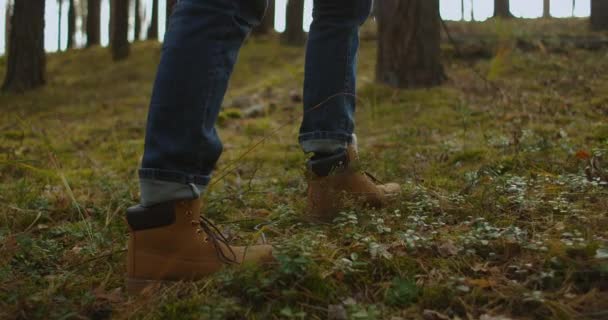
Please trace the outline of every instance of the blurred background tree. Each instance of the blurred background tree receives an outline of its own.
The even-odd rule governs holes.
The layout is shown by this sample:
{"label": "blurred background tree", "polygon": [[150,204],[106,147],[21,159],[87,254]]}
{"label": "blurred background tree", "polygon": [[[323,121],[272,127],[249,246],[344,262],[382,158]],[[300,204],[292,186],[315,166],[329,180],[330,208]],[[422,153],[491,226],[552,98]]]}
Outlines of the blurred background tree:
{"label": "blurred background tree", "polygon": [[262,20],[259,26],[253,29],[252,33],[255,35],[266,35],[274,32],[275,24],[275,7],[276,5],[274,0],[270,0],[268,3],[268,7]]}
{"label": "blurred background tree", "polygon": [[608,30],[608,0],[591,0],[591,15],[590,20],[592,29],[598,31]]}
{"label": "blurred background tree", "polygon": [[281,43],[288,45],[299,46],[303,45],[306,40],[306,35],[303,28],[304,0],[288,0],[287,4],[286,21],[286,28],[281,37]]}
{"label": "blurred background tree", "polygon": [[513,16],[510,10],[510,1],[508,0],[494,0],[494,17],[507,18],[513,18]]}
{"label": "blurred background tree", "polygon": [[377,81],[399,88],[428,87],[439,85],[446,79],[443,67],[440,61],[440,27],[439,0],[384,0],[378,2],[378,48],[376,76]]}
{"label": "blurred background tree", "polygon": [[150,20],[150,24],[147,31],[147,39],[150,40],[158,39],[158,6],[159,8],[158,0],[152,0],[152,8]]}
{"label": "blurred background tree", "polygon": [[41,86],[45,83],[45,78],[46,60],[44,48],[44,15],[45,1],[41,0],[18,0],[14,2],[13,11],[11,22],[10,38],[8,48],[7,70],[2,88],[2,91],[21,92]]}
{"label": "blurred background tree", "polygon": [[134,41],[138,41],[141,40],[141,27],[142,21],[141,4],[141,0],[133,0],[134,2]]}
{"label": "blurred background tree", "polygon": [[100,34],[100,28],[101,20],[100,22],[101,10],[101,5],[100,0],[87,0],[87,16],[86,29],[87,41],[86,46],[89,47],[99,45],[101,37]]}
{"label": "blurred background tree", "polygon": [[112,0],[111,5],[111,22],[110,31],[111,35],[110,40],[110,45],[112,56],[115,61],[124,59],[129,56],[130,46],[128,39],[129,23],[129,0]]}

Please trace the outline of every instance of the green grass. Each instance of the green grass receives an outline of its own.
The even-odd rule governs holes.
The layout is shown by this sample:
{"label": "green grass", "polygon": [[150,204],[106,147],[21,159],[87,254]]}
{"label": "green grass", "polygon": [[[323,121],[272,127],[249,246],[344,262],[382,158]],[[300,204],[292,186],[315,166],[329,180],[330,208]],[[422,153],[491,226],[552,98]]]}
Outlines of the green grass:
{"label": "green grass", "polygon": [[[390,209],[345,211],[333,224],[324,226],[301,223],[305,204],[304,157],[296,144],[300,107],[289,96],[300,90],[303,74],[303,49],[278,47],[274,39],[251,40],[245,45],[230,88],[220,128],[225,147],[216,178],[251,145],[279,127],[287,125],[250,154],[207,192],[205,213],[221,226],[240,233],[242,244],[259,241],[254,226],[267,222],[264,232],[268,241],[276,246],[277,265],[268,269],[248,268],[228,270],[194,284],[178,284],[150,297],[127,297],[123,286],[127,232],[123,214],[126,208],[139,200],[136,170],[142,154],[146,112],[160,46],[154,43],[134,44],[130,60],[113,64],[106,49],[77,50],[48,56],[48,86],[24,95],[0,94],[0,319],[138,318],[171,319],[323,319],[345,315],[350,319],[422,319],[424,310],[462,318],[479,318],[482,314],[503,315],[519,319],[601,319],[608,316],[608,259],[601,258],[608,248],[608,204],[605,159],[608,152],[608,88],[606,51],[571,50],[562,54],[506,50],[491,60],[461,61],[446,55],[444,62],[450,80],[438,89],[397,90],[374,83],[375,45],[364,40],[360,57],[359,98],[357,129],[364,164],[382,180],[403,183],[403,196]],[[241,99],[277,106],[267,117],[245,119],[231,104]],[[538,32],[539,25],[524,25],[511,34]],[[568,21],[569,30],[582,32],[581,22]],[[474,27],[497,32],[493,21]],[[499,93],[477,75],[490,76]],[[591,159],[600,165],[586,171]]]}

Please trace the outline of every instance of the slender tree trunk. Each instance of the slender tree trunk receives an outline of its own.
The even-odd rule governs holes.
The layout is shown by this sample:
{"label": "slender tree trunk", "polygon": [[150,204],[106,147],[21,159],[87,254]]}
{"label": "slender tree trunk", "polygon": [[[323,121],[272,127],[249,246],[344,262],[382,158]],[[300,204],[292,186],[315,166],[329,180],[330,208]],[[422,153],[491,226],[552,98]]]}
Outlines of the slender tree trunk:
{"label": "slender tree trunk", "polygon": [[510,1],[508,0],[494,0],[494,6],[495,4],[494,11],[494,17],[507,18],[513,18],[513,16],[510,11]]}
{"label": "slender tree trunk", "polygon": [[74,47],[74,41],[76,30],[76,7],[75,0],[69,0],[68,17],[67,43],[67,49],[70,49]]}
{"label": "slender tree trunk", "polygon": [[575,15],[576,4],[576,0],[572,0],[572,17],[576,16]]}
{"label": "slender tree trunk", "polygon": [[549,0],[543,0],[543,18],[550,18],[551,16],[551,1]]}
{"label": "slender tree trunk", "polygon": [[475,21],[474,8],[474,1],[472,0],[470,1],[471,5],[471,21]]}
{"label": "slender tree trunk", "polygon": [[400,88],[423,87],[429,87],[441,84],[446,78],[443,67],[440,61],[440,29],[439,0],[383,0],[378,2],[379,6],[378,25],[378,49],[376,77],[378,82]]}
{"label": "slender tree trunk", "polygon": [[268,3],[268,7],[262,20],[259,26],[253,29],[253,35],[263,35],[268,34],[274,32],[275,9],[275,0],[270,0]]}
{"label": "slender tree trunk", "polygon": [[306,35],[303,29],[303,20],[304,4],[304,0],[288,0],[287,6],[286,21],[286,28],[281,36],[281,40],[282,44],[298,46],[303,45],[306,41]]}
{"label": "slender tree trunk", "polygon": [[604,0],[591,0],[591,15],[590,20],[592,29],[596,31],[601,31],[608,30],[608,1]]}
{"label": "slender tree trunk", "polygon": [[7,70],[2,91],[21,92],[35,88],[44,85],[45,79],[46,59],[44,49],[44,17],[45,1],[39,0],[17,0],[14,4],[11,20],[11,24],[10,41],[7,60]]}
{"label": "slender tree trunk", "polygon": [[464,6],[465,0],[461,0],[461,21],[465,21],[465,10]]}
{"label": "slender tree trunk", "polygon": [[11,0],[8,0],[7,2],[5,14],[5,53],[9,52],[10,41],[11,27],[11,19],[13,12],[13,5]]}
{"label": "slender tree trunk", "polygon": [[134,40],[137,41],[141,39],[141,0],[133,0],[135,1],[134,8]]}
{"label": "slender tree trunk", "polygon": [[151,18],[150,24],[147,31],[147,39],[150,40],[154,39],[158,39],[158,0],[152,0],[152,9]]}
{"label": "slender tree trunk", "polygon": [[112,56],[115,61],[124,59],[128,57],[130,49],[129,47],[128,34],[129,25],[128,21],[129,17],[129,0],[112,0],[111,5],[111,45]]}
{"label": "slender tree trunk", "polygon": [[58,31],[57,35],[58,46],[57,51],[61,51],[61,42],[62,30],[61,26],[62,16],[62,11],[63,13],[62,6],[63,0],[57,0],[58,8]]}
{"label": "slender tree trunk", "polygon": [[89,47],[101,44],[100,43],[100,19],[101,5],[100,0],[87,0],[87,21],[86,26],[87,42],[86,46]]}
{"label": "slender tree trunk", "polygon": [[170,18],[173,11],[173,9],[177,2],[177,0],[166,0],[166,13],[165,26],[165,30],[168,30],[170,22]]}

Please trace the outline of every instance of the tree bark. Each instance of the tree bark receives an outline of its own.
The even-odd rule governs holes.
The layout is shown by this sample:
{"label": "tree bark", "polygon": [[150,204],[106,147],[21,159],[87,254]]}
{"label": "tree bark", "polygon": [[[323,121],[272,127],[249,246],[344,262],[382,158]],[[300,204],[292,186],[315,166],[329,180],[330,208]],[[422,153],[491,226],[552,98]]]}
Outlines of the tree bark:
{"label": "tree bark", "polygon": [[441,84],[446,78],[443,67],[440,61],[440,29],[439,0],[383,0],[378,2],[379,6],[378,25],[378,49],[376,78],[378,82],[400,88],[429,87]]}
{"label": "tree bark", "polygon": [[152,10],[150,19],[150,24],[147,31],[147,39],[150,40],[154,40],[158,39],[158,0],[152,0]]}
{"label": "tree bark", "polygon": [[275,0],[270,0],[268,3],[268,7],[262,20],[259,26],[253,29],[252,33],[255,35],[265,35],[274,32],[275,10]]}
{"label": "tree bark", "polygon": [[134,8],[134,41],[137,41],[141,39],[141,0],[133,0],[135,1]]}
{"label": "tree bark", "polygon": [[286,21],[286,27],[285,31],[281,34],[281,43],[288,45],[298,46],[303,45],[306,41],[306,35],[303,29],[303,20],[304,4],[304,0],[288,0],[287,6]]}
{"label": "tree bark", "polygon": [[100,0],[87,0],[87,21],[86,25],[87,41],[86,47],[96,46],[100,44],[100,17],[101,5]]}
{"label": "tree bark", "polygon": [[543,17],[546,18],[550,18],[551,16],[551,0],[543,0]]}
{"label": "tree bark", "polygon": [[507,18],[513,18],[513,16],[510,11],[510,1],[508,0],[494,0],[494,17]]}
{"label": "tree bark", "polygon": [[166,0],[166,13],[165,26],[165,30],[168,30],[170,23],[170,18],[173,11],[173,9],[177,2],[177,0]]}
{"label": "tree bark", "polygon": [[130,49],[129,47],[128,34],[129,25],[128,21],[129,17],[129,0],[112,0],[111,5],[111,30],[110,45],[113,59],[115,61],[124,59],[128,57]]}
{"label": "tree bark", "polygon": [[74,41],[76,30],[76,9],[75,0],[69,0],[68,17],[67,43],[67,49],[70,49],[74,47]]}
{"label": "tree bark", "polygon": [[44,49],[44,17],[45,1],[39,0],[17,0],[14,4],[11,20],[12,29],[10,33],[10,41],[7,60],[7,70],[4,83],[2,87],[2,91],[21,92],[35,88],[44,85],[45,79],[46,59]]}
{"label": "tree bark", "polygon": [[590,19],[591,23],[591,28],[596,31],[603,31],[608,30],[608,1],[604,0],[591,0],[591,15]]}

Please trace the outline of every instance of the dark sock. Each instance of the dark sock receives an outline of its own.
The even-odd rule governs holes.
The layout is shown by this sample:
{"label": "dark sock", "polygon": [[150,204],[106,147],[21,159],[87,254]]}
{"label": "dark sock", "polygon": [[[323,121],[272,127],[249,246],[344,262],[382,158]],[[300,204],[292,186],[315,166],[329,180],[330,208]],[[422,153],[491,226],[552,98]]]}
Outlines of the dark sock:
{"label": "dark sock", "polygon": [[315,153],[312,158],[308,162],[308,168],[318,176],[324,177],[329,175],[330,173],[338,168],[347,166],[349,161],[347,151],[342,149],[340,152],[333,154],[319,153]]}

